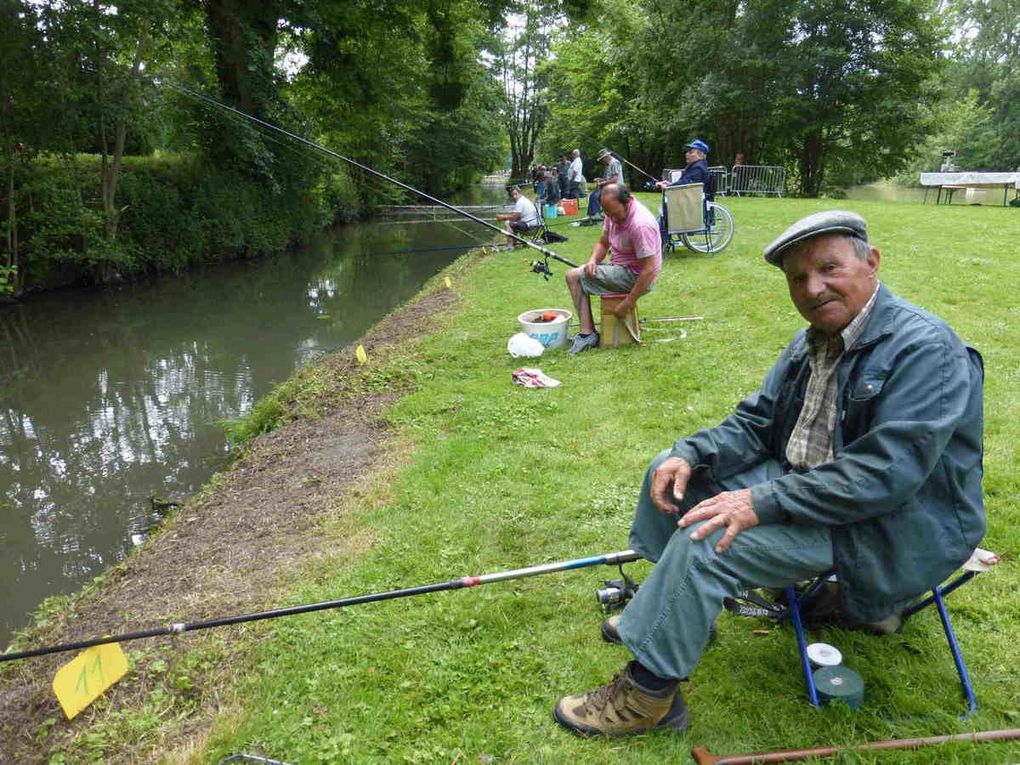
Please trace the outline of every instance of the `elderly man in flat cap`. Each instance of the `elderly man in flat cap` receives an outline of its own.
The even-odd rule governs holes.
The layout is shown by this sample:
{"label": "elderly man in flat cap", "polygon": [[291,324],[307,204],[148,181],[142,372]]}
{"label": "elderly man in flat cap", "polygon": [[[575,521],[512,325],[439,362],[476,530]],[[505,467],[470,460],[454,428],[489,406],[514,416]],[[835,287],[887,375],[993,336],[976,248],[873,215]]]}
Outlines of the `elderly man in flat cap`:
{"label": "elderly man in flat cap", "polygon": [[678,440],[651,463],[639,498],[630,536],[631,547],[656,565],[624,611],[602,623],[603,638],[624,644],[635,657],[607,687],[560,699],[553,713],[559,722],[578,734],[614,736],[660,728],[685,729],[689,715],[677,685],[694,670],[725,599],[755,587],[779,587],[836,571],[844,622],[862,625],[886,621],[965,562],[986,529],[982,495],[982,366],[979,354],[964,344],[944,321],[894,295],[877,280],[881,253],[869,244],[865,220],[852,212],[832,211],[811,215],[790,227],[764,250],[765,260],[784,272],[792,302],[810,326],[796,334],[758,390],[720,424]]}
{"label": "elderly man in flat cap", "polygon": [[621,161],[606,148],[602,148],[596,156],[596,161],[604,164],[603,177],[595,179],[596,189],[589,195],[587,213],[587,217],[593,220],[602,213],[602,207],[600,201],[601,194],[603,187],[612,184],[623,184],[624,179]]}

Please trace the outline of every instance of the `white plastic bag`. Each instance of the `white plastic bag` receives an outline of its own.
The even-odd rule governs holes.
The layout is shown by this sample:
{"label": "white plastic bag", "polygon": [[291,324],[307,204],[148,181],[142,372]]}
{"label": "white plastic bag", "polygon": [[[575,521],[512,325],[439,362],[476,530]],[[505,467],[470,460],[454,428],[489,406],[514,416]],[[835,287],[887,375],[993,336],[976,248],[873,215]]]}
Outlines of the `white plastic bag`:
{"label": "white plastic bag", "polygon": [[536,339],[529,336],[523,332],[519,332],[511,337],[507,346],[507,350],[510,355],[515,358],[522,357],[540,357],[545,349],[541,342]]}

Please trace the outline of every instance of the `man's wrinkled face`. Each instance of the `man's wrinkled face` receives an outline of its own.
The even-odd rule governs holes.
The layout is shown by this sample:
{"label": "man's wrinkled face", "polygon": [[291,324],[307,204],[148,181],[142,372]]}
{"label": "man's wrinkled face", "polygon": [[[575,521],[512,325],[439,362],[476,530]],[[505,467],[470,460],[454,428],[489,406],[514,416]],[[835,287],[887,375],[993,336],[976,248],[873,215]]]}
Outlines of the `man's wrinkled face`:
{"label": "man's wrinkled face", "polygon": [[859,258],[850,239],[845,235],[838,233],[818,235],[796,246],[783,257],[783,270],[786,276],[792,301],[802,316],[816,329],[829,336],[835,335],[845,328],[863,308],[871,297],[876,286],[880,257],[879,251],[872,247],[866,260]]}

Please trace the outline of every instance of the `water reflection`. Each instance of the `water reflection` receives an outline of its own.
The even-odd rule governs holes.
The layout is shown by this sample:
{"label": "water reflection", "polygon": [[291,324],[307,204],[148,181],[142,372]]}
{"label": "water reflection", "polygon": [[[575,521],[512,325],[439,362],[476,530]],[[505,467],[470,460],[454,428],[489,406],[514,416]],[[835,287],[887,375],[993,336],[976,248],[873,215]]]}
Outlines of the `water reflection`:
{"label": "water reflection", "polygon": [[[0,309],[0,646],[46,594],[69,591],[122,558],[160,518],[150,496],[182,497],[198,489],[222,459],[226,445],[216,422],[248,412],[254,401],[307,360],[352,341],[461,252],[423,249],[471,243],[490,237],[474,230],[472,239],[449,227],[356,225],[321,238],[301,252],[259,262],[212,267],[177,277],[97,291],[64,291]],[[415,253],[375,255],[410,249]]]}

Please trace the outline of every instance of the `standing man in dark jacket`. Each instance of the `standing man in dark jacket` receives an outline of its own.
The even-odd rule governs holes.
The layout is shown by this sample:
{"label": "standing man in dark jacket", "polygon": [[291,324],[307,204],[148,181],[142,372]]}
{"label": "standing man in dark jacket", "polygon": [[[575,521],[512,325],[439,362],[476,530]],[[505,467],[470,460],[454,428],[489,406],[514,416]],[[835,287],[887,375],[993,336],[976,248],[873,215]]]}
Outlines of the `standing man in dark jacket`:
{"label": "standing man in dark jacket", "polygon": [[569,170],[570,164],[565,154],[561,154],[555,167],[558,175],[559,191],[559,199],[566,198],[569,190]]}
{"label": "standing man in dark jacket", "polygon": [[897,612],[963,564],[982,538],[986,527],[982,494],[982,366],[979,354],[964,344],[945,322],[898,297],[878,283],[879,251],[869,245],[866,222],[853,212],[831,211],[813,214],[792,226],[765,249],[765,260],[783,270],[794,305],[811,326],[795,336],[758,390],[719,425],[679,440],[652,462],[640,496],[630,536],[631,547],[656,565],[624,612],[603,623],[603,637],[626,645],[636,657],[609,686],[559,701],[553,714],[562,725],[584,735],[618,735],[658,728],[685,729],[689,715],[676,685],[694,670],[724,599],[752,587],[780,587],[836,569],[845,616],[854,621],[873,624]]}

